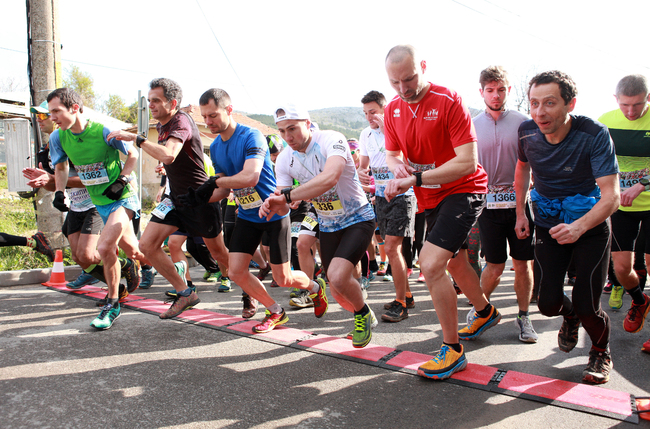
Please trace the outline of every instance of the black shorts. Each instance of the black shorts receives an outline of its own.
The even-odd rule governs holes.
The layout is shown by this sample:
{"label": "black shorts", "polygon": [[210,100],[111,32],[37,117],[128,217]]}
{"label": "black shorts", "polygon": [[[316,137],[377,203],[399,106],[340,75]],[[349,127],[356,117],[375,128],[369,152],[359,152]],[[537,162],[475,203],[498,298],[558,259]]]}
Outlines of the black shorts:
{"label": "black shorts", "polygon": [[394,198],[389,202],[384,197],[376,197],[375,201],[376,207],[377,221],[381,236],[385,238],[386,235],[400,237],[413,237],[415,226],[415,216],[417,209],[417,201],[415,195],[401,195]]}
{"label": "black shorts", "polygon": [[178,232],[185,233],[192,237],[215,238],[222,232],[221,213],[219,203],[217,202],[195,207],[190,207],[186,206],[180,207],[176,207],[167,213],[163,219],[155,215],[152,215],[151,222],[178,227]]}
{"label": "black shorts", "polygon": [[515,228],[516,220],[516,209],[484,209],[478,220],[481,245],[481,249],[485,256],[485,260],[489,263],[496,264],[501,264],[506,262],[508,257],[507,248],[510,248],[510,256],[516,260],[534,260],[533,232],[534,228],[528,204],[525,210],[529,220],[529,228],[531,233],[526,239],[519,239],[516,234]]}
{"label": "black shorts", "polygon": [[375,228],[375,220],[370,220],[357,223],[336,232],[319,232],[320,244],[320,252],[323,266],[327,269],[332,259],[338,257],[348,260],[354,265],[358,263],[367,250],[372,238],[373,232]]}
{"label": "black shorts", "polygon": [[230,253],[246,253],[252,256],[260,243],[263,233],[268,231],[269,239],[270,254],[268,255],[270,263],[278,265],[288,262],[291,246],[290,223],[290,218],[287,216],[279,220],[271,222],[252,222],[238,218],[235,224],[230,241],[230,245],[229,249]]}
{"label": "black shorts", "polygon": [[630,212],[618,210],[611,216],[612,238],[612,242],[611,251],[626,251],[633,252],[635,249],[635,243],[639,235],[642,234],[646,237],[644,253],[650,254],[650,211]]}
{"label": "black shorts", "polygon": [[82,212],[69,211],[62,227],[62,232],[66,238],[70,235],[79,232],[82,234],[97,235],[101,233],[104,225],[103,221],[96,208],[93,208]]}
{"label": "black shorts", "polygon": [[480,215],[485,205],[486,198],[485,194],[458,193],[449,195],[442,200],[436,208],[424,210],[427,224],[427,230],[426,241],[451,252],[455,255],[466,241],[473,226]]}

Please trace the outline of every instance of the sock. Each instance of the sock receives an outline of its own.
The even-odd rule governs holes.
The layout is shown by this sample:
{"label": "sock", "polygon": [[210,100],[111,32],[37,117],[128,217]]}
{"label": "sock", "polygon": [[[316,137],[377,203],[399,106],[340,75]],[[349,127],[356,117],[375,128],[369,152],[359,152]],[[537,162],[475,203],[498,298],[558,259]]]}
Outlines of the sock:
{"label": "sock", "polygon": [[118,298],[114,299],[109,298],[107,301],[107,303],[112,305],[114,308],[118,308],[119,306],[119,300]]}
{"label": "sock", "polygon": [[396,298],[396,301],[400,303],[403,307],[406,307],[406,301],[404,300],[397,300]]}
{"label": "sock", "polygon": [[369,269],[374,272],[378,271],[378,264],[376,260],[377,259],[371,259],[369,265]]}
{"label": "sock", "polygon": [[267,307],[270,312],[276,314],[280,314],[283,310],[281,306],[277,303],[274,303],[274,304],[268,307]]}
{"label": "sock", "polygon": [[488,303],[488,304],[484,309],[480,311],[476,311],[476,312],[480,318],[485,318],[489,316],[492,308],[492,305]]}
{"label": "sock", "polygon": [[191,280],[188,280],[187,283],[188,288],[192,288],[193,286],[193,284]]}
{"label": "sock", "polygon": [[151,265],[143,264],[142,266],[141,264],[141,269],[144,270],[148,270],[152,269],[152,266]]}
{"label": "sock", "polygon": [[33,238],[31,237],[29,237],[25,239],[26,241],[26,246],[31,248],[34,249],[36,248],[36,240]]}
{"label": "sock", "polygon": [[529,315],[529,311],[527,311],[519,310],[518,315],[518,317],[522,317],[524,316],[528,317]]}
{"label": "sock", "polygon": [[630,296],[631,296],[634,303],[634,304],[641,305],[645,304],[645,299],[644,294],[641,289],[640,285],[638,285],[632,289],[627,291]]}
{"label": "sock", "polygon": [[369,313],[370,310],[366,303],[364,305],[361,310],[357,311],[354,312],[355,316],[358,314],[359,314],[364,316]]}
{"label": "sock", "polygon": [[462,352],[462,348],[460,344],[461,343],[456,343],[452,344],[444,342],[442,343],[445,344],[454,350],[455,352],[460,353]]}
{"label": "sock", "polygon": [[312,282],[312,287],[309,289],[312,294],[318,293],[319,289],[320,291],[320,286],[317,282],[313,281]]}
{"label": "sock", "polygon": [[406,292],[406,298],[412,298],[413,296],[411,292]]}
{"label": "sock", "polygon": [[193,291],[189,287],[184,290],[178,293],[181,296],[186,297],[190,296],[190,295]]}

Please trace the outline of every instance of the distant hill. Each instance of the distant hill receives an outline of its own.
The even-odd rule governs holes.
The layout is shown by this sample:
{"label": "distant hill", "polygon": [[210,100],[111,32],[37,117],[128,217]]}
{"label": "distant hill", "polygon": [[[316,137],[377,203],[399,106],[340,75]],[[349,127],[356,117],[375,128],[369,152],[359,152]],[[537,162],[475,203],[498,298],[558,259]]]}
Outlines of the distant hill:
{"label": "distant hill", "polygon": [[[362,107],[333,107],[309,111],[312,122],[316,122],[321,130],[332,130],[340,132],[348,138],[358,138],[362,130],[368,126]],[[272,115],[256,114],[245,114],[249,117],[265,124],[277,130],[277,128]],[[469,107],[469,111],[473,118],[483,110]]]}

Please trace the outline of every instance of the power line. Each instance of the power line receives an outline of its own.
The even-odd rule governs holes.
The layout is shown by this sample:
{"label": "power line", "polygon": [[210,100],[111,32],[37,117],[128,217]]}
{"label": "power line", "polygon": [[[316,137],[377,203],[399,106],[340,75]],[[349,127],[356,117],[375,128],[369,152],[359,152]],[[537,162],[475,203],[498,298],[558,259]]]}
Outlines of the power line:
{"label": "power line", "polygon": [[204,12],[200,5],[199,1],[195,0],[198,7],[213,35],[223,54],[241,85],[248,96],[253,103],[256,109],[259,109],[255,101],[249,92],[233,66],[219,40]]}

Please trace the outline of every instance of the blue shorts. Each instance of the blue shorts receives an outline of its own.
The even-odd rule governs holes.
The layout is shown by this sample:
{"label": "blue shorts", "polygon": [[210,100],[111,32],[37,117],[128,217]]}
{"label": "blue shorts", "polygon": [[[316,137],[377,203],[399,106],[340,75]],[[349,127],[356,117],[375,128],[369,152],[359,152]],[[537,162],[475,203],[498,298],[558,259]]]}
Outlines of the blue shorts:
{"label": "blue shorts", "polygon": [[140,202],[137,195],[135,194],[125,199],[122,199],[110,204],[104,205],[96,205],[97,210],[105,224],[107,221],[110,214],[122,207],[126,209],[131,210],[134,214],[133,219],[139,218],[140,214]]}

